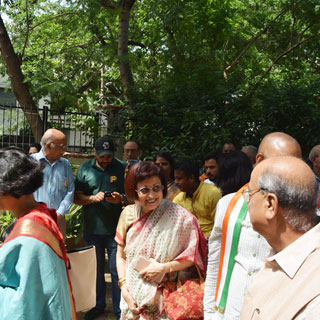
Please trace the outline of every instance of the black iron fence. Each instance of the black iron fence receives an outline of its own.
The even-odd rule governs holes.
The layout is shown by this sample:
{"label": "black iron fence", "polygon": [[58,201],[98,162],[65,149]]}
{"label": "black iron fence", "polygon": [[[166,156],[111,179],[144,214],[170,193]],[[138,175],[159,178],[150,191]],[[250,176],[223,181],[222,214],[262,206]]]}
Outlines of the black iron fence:
{"label": "black iron fence", "polygon": [[14,145],[26,149],[33,143],[49,128],[55,128],[64,132],[67,138],[68,148],[70,152],[86,152],[92,149],[94,141],[97,137],[107,133],[107,117],[101,114],[95,113],[65,112],[61,113],[52,111],[47,107],[40,108],[35,110],[26,109],[18,106],[8,106],[0,105],[0,148]]}

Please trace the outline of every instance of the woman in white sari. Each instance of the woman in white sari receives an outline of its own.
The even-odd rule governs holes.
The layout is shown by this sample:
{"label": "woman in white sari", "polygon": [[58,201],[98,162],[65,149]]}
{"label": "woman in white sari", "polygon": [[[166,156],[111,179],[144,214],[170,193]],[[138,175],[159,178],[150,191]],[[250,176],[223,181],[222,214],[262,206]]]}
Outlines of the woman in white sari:
{"label": "woman in white sari", "polygon": [[[162,291],[159,287],[158,279],[164,276],[162,281],[167,281],[173,272],[184,270],[196,264],[204,275],[206,267],[205,261],[207,248],[206,242],[195,217],[182,207],[164,199],[167,192],[167,185],[161,168],[152,162],[140,162],[132,167],[128,172],[125,183],[125,191],[129,200],[134,200],[136,204],[125,207],[119,220],[115,239],[118,243],[117,258],[117,268],[122,295],[121,304],[121,319],[168,319],[164,310]],[[141,268],[141,261],[145,262]]]}

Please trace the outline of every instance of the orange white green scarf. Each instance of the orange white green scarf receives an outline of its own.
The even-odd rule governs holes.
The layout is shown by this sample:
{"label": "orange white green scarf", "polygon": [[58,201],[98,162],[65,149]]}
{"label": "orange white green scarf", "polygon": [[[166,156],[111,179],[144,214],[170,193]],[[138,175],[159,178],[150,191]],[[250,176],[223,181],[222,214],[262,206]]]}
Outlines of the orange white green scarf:
{"label": "orange white green scarf", "polygon": [[223,220],[222,229],[221,252],[220,256],[218,276],[215,299],[216,305],[220,312],[224,312],[227,300],[230,281],[235,262],[235,258],[237,251],[242,222],[245,218],[248,210],[247,203],[242,196],[242,190],[248,186],[245,185],[233,196],[228,206]]}

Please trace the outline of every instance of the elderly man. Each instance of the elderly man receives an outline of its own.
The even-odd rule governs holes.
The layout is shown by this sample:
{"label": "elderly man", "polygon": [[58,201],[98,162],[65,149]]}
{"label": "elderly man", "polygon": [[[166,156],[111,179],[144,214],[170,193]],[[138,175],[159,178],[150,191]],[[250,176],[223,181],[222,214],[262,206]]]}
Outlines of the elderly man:
{"label": "elderly man", "polygon": [[241,316],[242,320],[255,319],[281,320],[286,319],[319,319],[320,307],[320,232],[319,217],[315,214],[318,195],[318,187],[314,175],[309,167],[301,160],[291,157],[279,157],[265,160],[254,169],[247,189],[243,193],[248,203],[248,207],[253,228],[265,238],[273,249],[264,266],[247,292],[245,298]]}
{"label": "elderly man", "polygon": [[67,149],[67,141],[64,133],[55,129],[48,129],[44,134],[40,142],[42,149],[37,153],[30,155],[35,159],[43,163],[44,167],[43,171],[44,175],[44,181],[42,186],[34,192],[34,197],[36,201],[46,203],[48,208],[55,208],[58,215],[58,221],[60,229],[64,236],[66,231],[65,215],[69,210],[73,202],[74,190],[74,180],[71,166],[67,159],[61,158]]}
{"label": "elderly man", "polygon": [[[204,320],[239,320],[245,291],[263,265],[265,258],[269,251],[270,247],[266,240],[253,230],[247,210],[247,204],[241,194],[242,190],[245,186],[236,193],[230,194],[222,198],[218,203],[217,208],[215,222],[209,241],[209,251],[207,277],[205,286],[204,307]],[[287,134],[279,132],[275,132],[266,135],[260,144],[257,156],[257,164],[267,158],[285,155],[289,155],[301,158],[301,150],[300,146],[296,140]]]}
{"label": "elderly man", "polygon": [[124,146],[124,151],[125,161],[129,162],[131,160],[137,160],[139,159],[140,149],[138,144],[135,140],[131,139],[128,139]]}
{"label": "elderly man", "polygon": [[249,145],[242,147],[241,151],[246,154],[249,159],[252,166],[254,167],[256,163],[256,157],[258,150],[255,146]]}
{"label": "elderly man", "polygon": [[105,252],[107,249],[109,266],[112,282],[112,295],[113,309],[116,316],[120,318],[120,290],[118,284],[118,277],[116,267],[116,258],[117,244],[114,239],[118,221],[122,208],[121,204],[122,198],[121,194],[124,192],[124,175],[125,165],[119,160],[114,158],[115,148],[114,141],[108,136],[103,136],[96,141],[94,150],[95,158],[84,163],[80,167],[77,173],[76,180],[75,203],[83,205],[84,233],[85,242],[89,245],[95,245],[96,249],[97,265],[97,271],[96,306],[87,312],[85,316],[86,320],[94,319],[104,312],[106,305],[105,260]]}
{"label": "elderly man", "polygon": [[311,150],[309,155],[309,159],[312,163],[313,169],[314,174],[315,174],[319,189],[320,191],[320,145],[315,145]]}

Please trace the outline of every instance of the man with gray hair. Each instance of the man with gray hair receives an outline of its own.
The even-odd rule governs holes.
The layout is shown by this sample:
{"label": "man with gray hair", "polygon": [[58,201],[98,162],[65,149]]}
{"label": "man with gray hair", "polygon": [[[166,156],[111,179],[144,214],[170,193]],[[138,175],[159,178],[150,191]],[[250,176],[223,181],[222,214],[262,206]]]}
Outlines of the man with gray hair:
{"label": "man with gray hair", "polygon": [[[253,230],[248,212],[247,204],[241,193],[248,185],[244,185],[238,192],[224,196],[218,203],[216,213],[214,226],[209,239],[209,250],[207,274],[205,286],[204,301],[204,320],[236,320],[240,319],[240,314],[243,302],[244,295],[246,290],[264,264],[265,256],[269,253],[270,247],[266,240],[259,234]],[[299,143],[292,137],[285,133],[279,132],[274,132],[265,136],[260,144],[257,156],[257,164],[269,158],[280,156],[292,156],[301,158],[301,149]]]}
{"label": "man with gray hair", "polygon": [[315,174],[319,189],[320,191],[320,145],[315,145],[311,150],[309,154],[309,160],[311,161],[314,174]]}
{"label": "man with gray hair", "polygon": [[258,152],[258,150],[255,146],[251,145],[247,145],[242,147],[241,151],[246,154],[249,159],[252,166],[254,167],[256,163],[256,156]]}
{"label": "man with gray hair", "polygon": [[42,148],[39,152],[30,155],[35,159],[43,164],[44,181],[42,186],[34,192],[34,197],[36,201],[46,203],[49,209],[50,208],[56,209],[58,216],[58,223],[61,231],[65,237],[66,228],[65,215],[69,210],[73,202],[74,191],[75,187],[74,183],[74,179],[71,166],[67,159],[62,158],[63,154],[67,151],[67,141],[64,133],[56,129],[48,129],[43,136],[40,143]]}
{"label": "man with gray hair", "polygon": [[266,319],[270,320],[287,319],[319,319],[320,307],[320,229],[319,218],[316,214],[316,210],[318,194],[318,186],[313,173],[307,164],[301,160],[293,157],[274,157],[264,161],[253,170],[248,187],[242,192],[247,202],[251,221],[253,228],[265,238],[273,249],[266,262],[264,267],[259,273],[252,285],[246,293],[240,319]]}

